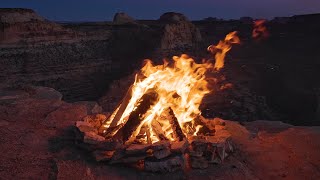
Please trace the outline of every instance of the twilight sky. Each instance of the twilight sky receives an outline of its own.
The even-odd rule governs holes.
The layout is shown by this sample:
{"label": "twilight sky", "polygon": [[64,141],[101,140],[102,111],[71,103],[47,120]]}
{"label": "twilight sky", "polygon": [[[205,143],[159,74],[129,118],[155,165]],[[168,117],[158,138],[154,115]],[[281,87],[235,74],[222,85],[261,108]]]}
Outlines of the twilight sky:
{"label": "twilight sky", "polygon": [[287,16],[312,13],[320,13],[320,0],[1,0],[0,4],[0,8],[11,7],[30,8],[35,10],[41,15],[51,20],[64,21],[97,21],[112,20],[113,16],[116,12],[124,12],[137,19],[158,19],[162,13],[169,11],[181,12],[193,20],[202,19],[209,16],[227,19],[235,18],[236,19],[243,16],[249,16],[257,18],[272,18],[276,16]]}

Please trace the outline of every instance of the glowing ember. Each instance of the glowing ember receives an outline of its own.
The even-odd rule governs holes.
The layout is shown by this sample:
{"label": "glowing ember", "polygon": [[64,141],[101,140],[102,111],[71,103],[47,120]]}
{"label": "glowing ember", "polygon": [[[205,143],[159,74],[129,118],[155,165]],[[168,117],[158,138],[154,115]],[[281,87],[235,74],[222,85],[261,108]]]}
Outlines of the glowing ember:
{"label": "glowing ember", "polygon": [[216,46],[214,45],[210,45],[207,49],[209,51],[213,53],[215,53],[215,59],[216,61],[214,67],[217,70],[219,70],[224,67],[224,64],[226,53],[231,50],[232,46],[232,44],[238,44],[240,43],[240,39],[239,38],[236,34],[237,32],[236,31],[229,33],[225,38],[225,39],[220,41]]}
{"label": "glowing ember", "polygon": [[211,46],[207,49],[214,50],[220,50],[215,54],[216,62],[214,66],[209,62],[204,61],[200,64],[196,63],[193,59],[184,54],[179,57],[174,55],[172,63],[166,62],[162,65],[153,65],[151,61],[147,60],[140,73],[136,75],[135,81],[119,106],[112,114],[102,127],[102,132],[106,138],[114,137],[122,139],[127,144],[136,141],[143,144],[147,143],[151,144],[161,140],[180,141],[186,137],[198,135],[201,130],[201,134],[210,134],[210,130],[205,128],[200,122],[199,118],[201,114],[199,107],[204,96],[210,92],[207,86],[208,83],[205,75],[208,69],[215,68],[217,71],[223,67],[226,53],[231,49],[231,45],[240,42],[239,38],[236,36],[236,32],[232,32],[226,36],[225,40],[219,42],[218,46]]}

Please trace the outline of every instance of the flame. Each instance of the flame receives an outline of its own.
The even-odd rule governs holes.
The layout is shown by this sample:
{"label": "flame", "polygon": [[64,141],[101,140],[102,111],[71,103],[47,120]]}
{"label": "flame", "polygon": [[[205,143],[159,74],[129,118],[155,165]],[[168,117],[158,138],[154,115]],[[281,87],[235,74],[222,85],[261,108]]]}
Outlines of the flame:
{"label": "flame", "polygon": [[269,36],[269,32],[267,31],[266,24],[266,20],[265,20],[261,19],[263,20],[258,20],[254,21],[254,28],[252,32],[252,38],[259,40],[268,38]]}
{"label": "flame", "polygon": [[[226,36],[225,40],[221,41],[214,48],[222,51],[216,53],[216,64],[213,66],[208,60],[201,63],[196,63],[195,60],[184,54],[179,57],[174,55],[170,64],[167,60],[161,65],[153,65],[152,60],[146,60],[141,72],[135,76],[135,81],[132,86],[130,99],[121,115],[121,118],[116,122],[115,126],[120,127],[125,124],[129,119],[130,114],[140,105],[139,102],[144,95],[151,91],[157,94],[157,98],[144,114],[139,114],[140,122],[138,126],[133,132],[126,143],[132,143],[139,135],[139,142],[148,143],[154,143],[158,141],[162,138],[172,141],[178,140],[174,133],[172,122],[172,115],[178,123],[185,136],[192,136],[197,134],[202,126],[195,125],[194,121],[201,113],[199,107],[204,96],[210,92],[207,86],[206,73],[208,70],[213,68],[218,69],[222,68],[224,63],[224,58],[227,52],[231,49],[231,45],[240,42],[239,38],[236,36],[236,32],[232,32]],[[119,110],[120,105],[109,118],[108,123],[104,127],[108,128],[113,123],[110,123]],[[116,134],[115,131],[112,135]]]}
{"label": "flame", "polygon": [[238,33],[235,31],[230,33],[224,38],[226,39],[219,41],[218,45],[211,45],[206,49],[209,51],[213,53],[215,53],[215,57],[216,63],[215,61],[214,69],[219,70],[224,67],[224,64],[226,53],[231,50],[232,46],[232,44],[239,44],[240,42],[240,40],[238,36],[236,34]]}

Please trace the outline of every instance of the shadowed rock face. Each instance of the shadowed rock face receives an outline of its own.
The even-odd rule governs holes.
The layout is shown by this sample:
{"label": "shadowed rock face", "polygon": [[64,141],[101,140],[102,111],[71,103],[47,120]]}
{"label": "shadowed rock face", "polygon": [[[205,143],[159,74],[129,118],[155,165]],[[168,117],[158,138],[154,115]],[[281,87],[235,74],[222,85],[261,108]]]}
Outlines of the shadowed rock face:
{"label": "shadowed rock face", "polygon": [[[60,24],[44,20],[31,10],[17,9],[5,9],[0,11],[2,19],[0,23],[0,79],[4,86],[18,86],[29,84],[47,86],[56,88],[64,94],[64,99],[69,101],[82,100],[91,100],[98,99],[106,90],[110,82],[123,76],[130,74],[141,65],[143,59],[150,58],[154,51],[162,47],[169,48],[178,47],[183,48],[184,44],[193,45],[195,27],[188,21],[179,22],[179,24],[174,26],[166,26],[169,22],[160,23],[156,22],[156,26],[141,25],[137,23],[126,23],[134,21],[125,14],[119,14],[115,15],[115,25],[107,22],[101,23]],[[172,40],[181,38],[178,42]]]}
{"label": "shadowed rock face", "polygon": [[7,8],[9,9],[4,8],[0,9],[0,22],[12,24],[11,23],[27,22],[36,21],[44,21],[44,18],[43,18],[36,14],[33,10],[29,9],[15,9]]}
{"label": "shadowed rock face", "polygon": [[161,49],[166,50],[179,49],[183,49],[196,46],[197,44],[198,43],[202,41],[200,32],[183,14],[170,12],[172,13],[167,13],[163,14],[160,18],[160,21],[167,23],[164,27],[164,32],[163,36],[161,40]]}
{"label": "shadowed rock face", "polygon": [[[104,47],[108,47],[108,42],[111,32],[110,30],[105,32],[103,36],[88,36],[85,32],[75,31],[69,28],[66,28],[59,24],[44,20],[31,10],[19,9],[0,9],[1,20],[0,23],[0,79],[2,86],[19,86],[29,84],[50,86],[58,89],[65,95],[65,99],[92,99],[98,96],[99,87],[98,84],[106,81],[105,79],[100,82],[103,73],[107,72],[111,68],[110,63],[110,58]],[[96,93],[87,93],[91,91]]]}

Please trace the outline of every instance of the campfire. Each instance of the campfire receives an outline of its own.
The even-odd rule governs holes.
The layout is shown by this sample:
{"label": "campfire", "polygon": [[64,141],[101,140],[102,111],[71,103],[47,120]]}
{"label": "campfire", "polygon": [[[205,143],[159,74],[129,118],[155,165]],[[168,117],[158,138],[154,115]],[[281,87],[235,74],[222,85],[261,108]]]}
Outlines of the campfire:
{"label": "campfire", "polygon": [[236,35],[235,31],[226,36],[225,40],[219,42],[217,46],[212,45],[208,47],[209,52],[215,53],[215,65],[206,60],[201,63],[197,63],[191,58],[184,54],[179,57],[174,55],[172,62],[166,61],[161,65],[153,65],[151,60],[147,60],[144,66],[138,74],[136,74],[134,83],[130,87],[122,100],[113,112],[108,116],[101,114],[87,116],[82,121],[78,121],[76,125],[79,131],[80,138],[79,145],[90,151],[97,161],[106,161],[111,164],[118,163],[122,163],[129,164],[147,171],[158,172],[165,172],[183,169],[187,167],[198,168],[207,168],[209,163],[222,163],[229,153],[233,151],[229,133],[226,129],[224,120],[216,118],[212,120],[206,119],[202,116],[199,107],[205,95],[211,91],[207,88],[208,83],[206,76],[207,71],[212,70],[220,70],[224,65],[224,59],[226,54],[231,48],[232,44],[239,43],[239,39]]}

